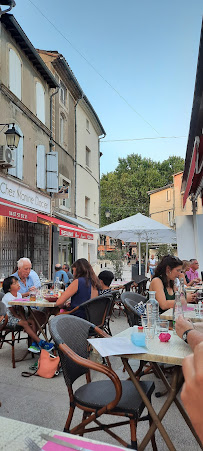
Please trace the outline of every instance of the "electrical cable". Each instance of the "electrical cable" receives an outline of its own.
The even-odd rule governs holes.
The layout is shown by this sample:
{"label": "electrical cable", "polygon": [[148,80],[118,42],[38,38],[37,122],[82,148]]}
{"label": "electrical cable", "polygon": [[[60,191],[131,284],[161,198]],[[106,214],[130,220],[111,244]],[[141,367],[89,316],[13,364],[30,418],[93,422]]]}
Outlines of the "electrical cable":
{"label": "electrical cable", "polygon": [[186,138],[186,136],[160,136],[158,137],[152,137],[134,138],[124,139],[106,140],[102,140],[101,143],[116,142],[123,142],[134,141],[149,140],[166,139],[175,139]]}
{"label": "electrical cable", "polygon": [[54,28],[70,45],[86,62],[100,77],[111,88],[137,115],[147,124],[159,135],[159,132],[134,108],[116,88],[114,88],[112,84],[100,74],[100,73],[74,45],[69,40],[51,21],[33,2],[34,1],[30,0],[29,1],[40,13]]}

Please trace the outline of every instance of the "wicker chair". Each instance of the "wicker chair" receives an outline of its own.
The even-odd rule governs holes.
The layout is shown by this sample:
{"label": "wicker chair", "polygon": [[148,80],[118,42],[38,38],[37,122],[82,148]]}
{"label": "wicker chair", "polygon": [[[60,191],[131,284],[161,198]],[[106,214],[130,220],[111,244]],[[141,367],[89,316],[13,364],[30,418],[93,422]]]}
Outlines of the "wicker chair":
{"label": "wicker chair", "polygon": [[140,302],[142,301],[144,303],[146,302],[146,298],[143,296],[137,293],[131,292],[121,293],[121,300],[124,306],[124,308],[128,321],[130,327],[131,327],[135,325],[140,325],[141,321],[141,315],[136,311],[134,307]]}
{"label": "wicker chair", "polygon": [[[137,445],[136,432],[137,422],[144,410],[145,406],[133,383],[129,380],[125,381],[121,381],[114,371],[107,366],[88,360],[87,341],[91,328],[97,336],[104,337],[108,336],[105,332],[92,324],[81,318],[70,315],[61,315],[53,318],[49,323],[49,327],[51,335],[58,348],[60,358],[64,377],[68,390],[70,401],[70,407],[64,431],[81,435],[91,431],[104,430],[124,446],[128,446],[126,442],[119,436],[110,430],[114,427],[118,427],[124,424],[130,424],[131,440],[131,448],[136,449]],[[105,425],[100,422],[100,417],[104,414],[121,416],[128,418],[113,424],[106,423]],[[81,422],[76,427],[70,428],[75,408],[76,406],[83,411],[83,417]],[[154,383],[148,382],[141,382],[142,387],[149,399],[151,399],[151,395],[154,390]],[[90,369],[94,370],[105,375],[108,379],[91,382],[90,373]],[[81,375],[86,375],[86,383],[82,385],[74,392],[73,388],[73,384]],[[154,437],[152,438],[153,451],[157,449]],[[91,422],[97,423],[94,427],[86,428]],[[151,425],[151,419],[148,414],[142,419],[148,419]]]}
{"label": "wicker chair", "polygon": [[6,307],[3,302],[0,301],[0,315],[1,319],[0,326],[0,350],[5,342],[11,345],[12,353],[12,364],[14,369],[16,366],[16,362],[22,361],[28,352],[24,353],[23,357],[19,359],[15,359],[15,343],[17,340],[18,344],[20,340],[29,340],[29,337],[21,337],[20,333],[23,331],[23,327],[16,325],[15,327],[11,327],[7,325],[8,320],[8,316],[6,314]]}
{"label": "wicker chair", "polygon": [[108,294],[101,295],[86,301],[73,309],[69,311],[63,312],[62,314],[79,316],[77,313],[79,309],[84,311],[86,320],[92,323],[102,329],[110,335],[112,335],[110,329],[109,320],[112,309],[113,303],[113,295],[110,293],[106,293]]}

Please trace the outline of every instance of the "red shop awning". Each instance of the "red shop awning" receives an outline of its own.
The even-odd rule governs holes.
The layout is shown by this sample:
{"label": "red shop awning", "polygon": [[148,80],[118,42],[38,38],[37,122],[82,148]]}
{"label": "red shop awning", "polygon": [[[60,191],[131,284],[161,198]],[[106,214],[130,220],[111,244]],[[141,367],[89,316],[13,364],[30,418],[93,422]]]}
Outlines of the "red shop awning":
{"label": "red shop awning", "polygon": [[37,223],[37,213],[22,206],[19,206],[11,202],[4,199],[0,198],[0,216],[3,216],[8,217],[14,219],[30,222]]}
{"label": "red shop awning", "polygon": [[183,199],[183,207],[184,207],[187,199],[190,194],[193,194],[196,199],[200,193],[200,195],[202,195],[203,183],[203,136],[201,136],[198,141],[195,145],[189,172],[185,191]]}
{"label": "red shop awning", "polygon": [[60,236],[68,237],[73,238],[78,238],[90,240],[93,240],[94,238],[93,234],[82,228],[58,219],[58,218],[53,217],[41,214],[37,214],[38,217],[47,221],[51,223],[59,226],[59,232]]}
{"label": "red shop awning", "polygon": [[189,196],[192,184],[193,176],[194,178],[195,169],[196,159],[197,151],[196,144],[195,144],[193,153],[192,160],[190,167],[189,173],[188,175],[186,187],[185,192],[183,198],[183,207],[185,206],[188,196]]}

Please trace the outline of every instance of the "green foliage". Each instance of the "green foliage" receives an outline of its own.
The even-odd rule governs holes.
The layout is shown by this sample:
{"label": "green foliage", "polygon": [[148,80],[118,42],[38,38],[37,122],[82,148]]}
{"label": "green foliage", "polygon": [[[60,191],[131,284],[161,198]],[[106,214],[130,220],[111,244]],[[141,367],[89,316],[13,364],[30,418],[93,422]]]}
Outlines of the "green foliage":
{"label": "green foliage", "polygon": [[160,260],[166,255],[174,255],[175,251],[173,247],[171,246],[173,245],[168,244],[168,245],[166,244],[162,244],[164,245],[160,245],[158,251],[156,252],[158,259],[159,260]]}
{"label": "green foliage", "polygon": [[[153,161],[149,158],[142,158],[141,155],[135,154],[127,155],[127,158],[119,158],[119,162],[115,171],[102,176],[101,181],[101,226],[103,226],[110,222],[114,222],[124,218],[135,214],[139,212],[148,216],[149,212],[149,196],[147,192],[153,189],[159,188],[173,182],[173,174],[182,171],[184,167],[184,159],[174,156],[170,157],[162,162],[163,163]],[[105,216],[105,209],[109,209],[111,213],[110,221]]]}
{"label": "green foliage", "polygon": [[114,274],[115,279],[121,279],[122,277],[123,272],[124,256],[125,255],[124,251],[115,249],[115,251],[106,253],[106,259],[110,260],[111,261],[113,266]]}

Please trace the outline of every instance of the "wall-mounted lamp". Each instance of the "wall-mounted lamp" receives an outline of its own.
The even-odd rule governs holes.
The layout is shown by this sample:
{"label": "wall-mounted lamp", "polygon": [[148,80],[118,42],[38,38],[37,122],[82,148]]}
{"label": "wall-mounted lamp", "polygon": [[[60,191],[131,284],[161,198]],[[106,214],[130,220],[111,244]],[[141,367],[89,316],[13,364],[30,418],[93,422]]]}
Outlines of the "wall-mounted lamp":
{"label": "wall-mounted lamp", "polygon": [[107,219],[111,216],[111,213],[109,209],[106,209],[105,211],[105,215]]}
{"label": "wall-mounted lamp", "polygon": [[[10,147],[10,149],[13,149],[18,147],[19,141],[21,136],[19,132],[15,129],[14,123],[12,127],[12,128],[8,128],[6,132],[3,133],[6,135],[6,142],[8,147]],[[1,125],[7,126],[9,127],[11,125],[9,124],[0,124]]]}

